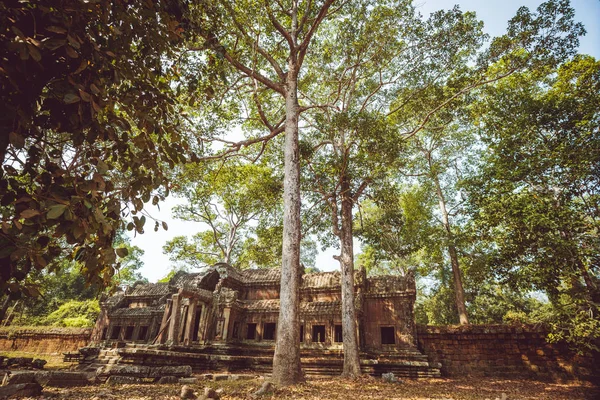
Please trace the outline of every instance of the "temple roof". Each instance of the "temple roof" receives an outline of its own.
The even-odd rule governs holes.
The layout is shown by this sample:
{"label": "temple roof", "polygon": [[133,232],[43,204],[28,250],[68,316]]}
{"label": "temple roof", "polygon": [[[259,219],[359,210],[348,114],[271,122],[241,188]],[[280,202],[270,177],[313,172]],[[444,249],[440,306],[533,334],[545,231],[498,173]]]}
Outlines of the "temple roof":
{"label": "temple roof", "polygon": [[261,269],[249,269],[241,270],[240,272],[244,283],[272,283],[279,284],[281,277],[281,270],[273,268],[265,268]]}
{"label": "temple roof", "polygon": [[339,271],[335,271],[333,272],[325,272],[306,274],[302,276],[302,283],[301,288],[308,288],[315,289],[320,288],[339,287],[341,283],[341,275]]}
{"label": "temple roof", "polygon": [[[335,313],[337,314],[341,313],[341,301],[316,301],[312,302],[300,302],[300,313],[319,314],[328,314]],[[241,306],[249,311],[259,312],[278,312],[280,305],[280,299],[269,299],[267,300],[254,300],[238,301]]]}
{"label": "temple roof", "polygon": [[179,271],[172,277],[167,285],[179,288],[191,286],[196,286],[202,279],[205,276],[210,272],[212,272],[212,270],[206,271],[195,273],[188,273],[184,271]]}
{"label": "temple roof", "polygon": [[143,284],[138,283],[127,291],[127,296],[137,297],[156,296],[161,296],[166,295],[171,293],[168,283],[159,283],[151,284],[153,283]]}
{"label": "temple roof", "polygon": [[139,307],[137,308],[120,308],[115,310],[111,313],[111,317],[149,317],[155,314],[164,312],[164,307]]}

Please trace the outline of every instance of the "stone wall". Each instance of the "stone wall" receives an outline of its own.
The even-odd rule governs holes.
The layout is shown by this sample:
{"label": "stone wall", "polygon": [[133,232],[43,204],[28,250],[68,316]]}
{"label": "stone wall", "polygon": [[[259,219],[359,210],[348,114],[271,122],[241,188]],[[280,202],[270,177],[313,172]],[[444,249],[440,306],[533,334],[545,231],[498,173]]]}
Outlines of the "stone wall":
{"label": "stone wall", "polygon": [[0,328],[0,352],[5,351],[18,351],[41,354],[49,354],[76,351],[81,347],[86,346],[90,340],[92,328],[68,328],[46,327],[18,328],[10,327],[8,328]]}
{"label": "stone wall", "polygon": [[431,361],[442,363],[442,374],[446,376],[470,375],[509,376],[544,378],[556,380],[569,380],[573,379],[594,380],[600,379],[600,355],[579,356],[562,344],[550,344],[546,342],[546,332],[543,327],[530,325],[515,326],[505,325],[436,326],[418,325],[417,329],[418,347],[429,356]]}

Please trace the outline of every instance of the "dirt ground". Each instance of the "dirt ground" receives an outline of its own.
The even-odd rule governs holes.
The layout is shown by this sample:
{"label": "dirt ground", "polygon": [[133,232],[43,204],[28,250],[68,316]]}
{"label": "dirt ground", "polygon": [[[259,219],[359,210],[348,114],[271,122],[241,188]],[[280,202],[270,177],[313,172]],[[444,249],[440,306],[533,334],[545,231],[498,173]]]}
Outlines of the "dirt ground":
{"label": "dirt ground", "polygon": [[[588,383],[567,383],[563,384],[526,380],[480,378],[404,380],[400,383],[385,383],[378,379],[367,377],[356,380],[334,379],[309,379],[306,383],[288,388],[277,389],[261,399],[315,399],[348,400],[366,399],[383,400],[393,399],[444,400],[476,400],[508,400],[551,399],[555,400],[600,399],[600,388]],[[154,399],[178,400],[182,385],[168,385],[146,384],[113,386],[103,385],[69,389],[45,388],[43,399],[74,399],[117,400],[125,399],[138,400]],[[222,388],[221,399],[248,399],[250,394],[259,388],[263,381],[258,379],[239,381],[202,382],[196,385],[189,385],[199,393],[203,393],[203,388],[207,386],[215,389]]]}

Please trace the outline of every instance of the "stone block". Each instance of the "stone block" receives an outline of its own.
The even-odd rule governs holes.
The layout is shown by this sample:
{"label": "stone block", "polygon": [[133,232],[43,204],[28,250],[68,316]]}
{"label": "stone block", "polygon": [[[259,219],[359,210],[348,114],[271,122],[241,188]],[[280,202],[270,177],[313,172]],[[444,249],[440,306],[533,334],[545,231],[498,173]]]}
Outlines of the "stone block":
{"label": "stone block", "polygon": [[37,382],[43,386],[60,387],[68,387],[85,386],[90,384],[89,375],[83,372],[71,371],[47,371],[45,372],[38,372]]}
{"label": "stone block", "polygon": [[215,389],[207,387],[204,390],[204,398],[209,399],[219,400],[220,398],[220,396]]}
{"label": "stone block", "polygon": [[175,376],[163,376],[159,378],[157,382],[159,384],[172,384],[179,383],[180,378]]}
{"label": "stone block", "polygon": [[32,367],[36,369],[43,369],[45,365],[46,363],[47,365],[47,361],[42,359],[34,359],[31,364]]}
{"label": "stone block", "polygon": [[[143,378],[144,377],[148,377],[150,368],[146,366],[138,365],[107,365],[99,367],[96,371],[97,375],[104,376],[109,375],[107,376],[117,375]],[[157,375],[158,378],[160,375]]]}
{"label": "stone block", "polygon": [[229,374],[216,374],[213,376],[213,380],[215,381],[219,381],[228,380],[229,378]]}
{"label": "stone block", "polygon": [[15,384],[32,383],[36,383],[35,372],[31,371],[11,371],[4,376],[3,384]]}
{"label": "stone block", "polygon": [[172,366],[149,367],[148,374],[149,377],[174,376],[181,377],[188,377],[192,375],[192,367],[188,365],[175,365]]}
{"label": "stone block", "polygon": [[182,384],[198,384],[199,382],[199,380],[195,377],[183,377],[179,378],[178,382]]}
{"label": "stone block", "polygon": [[27,397],[37,397],[41,395],[42,391],[42,386],[37,383],[21,383],[19,384],[11,384],[0,387],[0,399],[14,398]]}
{"label": "stone block", "polygon": [[143,379],[139,377],[129,376],[110,375],[108,379],[107,378],[106,384],[112,385],[127,384],[136,384],[143,383]]}

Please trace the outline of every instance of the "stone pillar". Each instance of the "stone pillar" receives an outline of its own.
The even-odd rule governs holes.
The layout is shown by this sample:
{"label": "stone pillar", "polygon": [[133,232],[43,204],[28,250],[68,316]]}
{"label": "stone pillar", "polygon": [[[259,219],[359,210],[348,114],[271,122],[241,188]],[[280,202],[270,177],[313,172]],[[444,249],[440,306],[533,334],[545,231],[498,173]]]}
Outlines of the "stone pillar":
{"label": "stone pillar", "polygon": [[179,343],[178,336],[181,317],[181,294],[174,294],[172,297],[172,309],[167,341],[171,344],[176,345]]}
{"label": "stone pillar", "polygon": [[222,340],[226,341],[228,337],[228,327],[229,325],[231,308],[227,307],[228,308],[224,308],[223,314],[224,322],[222,336]]}
{"label": "stone pillar", "polygon": [[167,301],[164,314],[163,315],[157,339],[156,340],[158,343],[163,344],[166,342],[168,334],[168,325],[169,319],[171,315],[172,309],[172,299],[167,299]]}
{"label": "stone pillar", "polygon": [[187,346],[191,344],[194,328],[198,322],[195,319],[197,308],[198,299],[190,299],[190,303],[188,309],[186,331],[185,329],[183,344]]}
{"label": "stone pillar", "polygon": [[[184,339],[184,330],[187,330],[187,323],[189,322],[187,319],[187,315],[189,308],[189,304],[187,305],[182,305],[181,309],[180,320],[179,328],[177,337],[178,339],[178,343],[182,343]],[[182,304],[185,299],[186,298],[182,298],[182,300],[181,298]]]}

